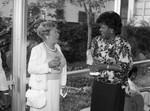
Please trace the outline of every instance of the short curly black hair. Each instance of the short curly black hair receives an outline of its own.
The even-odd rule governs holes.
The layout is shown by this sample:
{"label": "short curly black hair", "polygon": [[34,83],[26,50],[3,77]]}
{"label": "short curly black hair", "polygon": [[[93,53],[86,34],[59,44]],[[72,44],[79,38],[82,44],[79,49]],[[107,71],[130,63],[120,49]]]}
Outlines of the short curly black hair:
{"label": "short curly black hair", "polygon": [[107,11],[105,12],[104,12],[98,16],[97,21],[96,19],[96,23],[100,24],[101,23],[106,25],[110,28],[114,29],[114,31],[116,35],[121,34],[122,23],[120,15],[119,16],[116,12],[112,11]]}

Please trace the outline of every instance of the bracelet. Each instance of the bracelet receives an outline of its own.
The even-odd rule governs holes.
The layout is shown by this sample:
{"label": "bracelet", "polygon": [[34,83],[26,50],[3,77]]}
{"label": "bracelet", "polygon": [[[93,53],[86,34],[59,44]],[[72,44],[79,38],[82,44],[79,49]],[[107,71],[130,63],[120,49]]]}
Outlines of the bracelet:
{"label": "bracelet", "polygon": [[111,65],[107,65],[107,70],[109,70],[110,66]]}
{"label": "bracelet", "polygon": [[66,85],[61,85],[61,88],[66,88]]}
{"label": "bracelet", "polygon": [[120,65],[119,67],[120,71],[122,71],[122,67]]}
{"label": "bracelet", "polygon": [[50,68],[49,67],[48,72],[51,73],[52,69]]}

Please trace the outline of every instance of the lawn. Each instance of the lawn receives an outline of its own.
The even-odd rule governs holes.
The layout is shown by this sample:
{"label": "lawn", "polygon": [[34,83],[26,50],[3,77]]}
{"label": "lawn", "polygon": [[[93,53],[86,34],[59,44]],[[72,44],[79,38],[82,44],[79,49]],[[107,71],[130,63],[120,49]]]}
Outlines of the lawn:
{"label": "lawn", "polygon": [[65,98],[61,98],[60,107],[61,110],[59,111],[80,111],[82,109],[90,106],[91,94],[91,90],[92,80],[89,75],[85,73],[85,74],[83,73],[81,74],[69,75],[68,78],[67,82],[67,86],[69,86],[68,89],[68,94]]}
{"label": "lawn", "polygon": [[60,111],[80,111],[82,109],[90,106],[90,100],[91,98],[90,93],[79,92],[76,92],[72,93],[67,93],[69,94],[65,97],[67,98],[61,98]]}

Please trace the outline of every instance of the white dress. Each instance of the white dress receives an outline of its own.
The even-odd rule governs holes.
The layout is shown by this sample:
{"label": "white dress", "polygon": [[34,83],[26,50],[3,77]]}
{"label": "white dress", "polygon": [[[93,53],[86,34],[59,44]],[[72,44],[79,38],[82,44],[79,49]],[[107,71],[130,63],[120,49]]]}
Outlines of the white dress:
{"label": "white dress", "polygon": [[[30,111],[58,111],[61,109],[59,108],[60,102],[60,88],[61,84],[62,74],[56,74],[48,73],[47,76],[48,81],[47,82],[47,88],[46,92],[47,100],[47,104],[44,108],[40,109],[30,108]],[[45,62],[47,62],[47,63],[55,58],[55,56],[58,56],[60,58],[61,64],[60,63],[61,67],[65,67],[66,63],[66,60],[62,53],[58,50],[54,52],[49,50],[45,48],[46,52],[46,58]],[[29,62],[32,61],[31,59]]]}

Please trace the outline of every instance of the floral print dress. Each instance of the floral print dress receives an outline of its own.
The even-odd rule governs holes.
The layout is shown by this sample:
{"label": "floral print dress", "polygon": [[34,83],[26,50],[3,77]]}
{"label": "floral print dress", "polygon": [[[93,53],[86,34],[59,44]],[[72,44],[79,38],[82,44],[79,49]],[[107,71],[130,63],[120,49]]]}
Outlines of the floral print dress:
{"label": "floral print dress", "polygon": [[125,83],[123,82],[127,81],[128,73],[131,67],[132,67],[132,63],[131,48],[130,44],[126,41],[120,36],[116,36],[114,40],[109,42],[107,42],[102,36],[98,36],[94,38],[91,43],[91,49],[94,49],[92,56],[93,56],[93,66],[94,64],[96,65],[100,63],[108,64],[110,65],[115,64],[119,64],[122,68],[122,72],[118,72],[105,70],[97,72],[95,73],[97,74],[96,77],[98,80],[104,83],[110,84]]}

